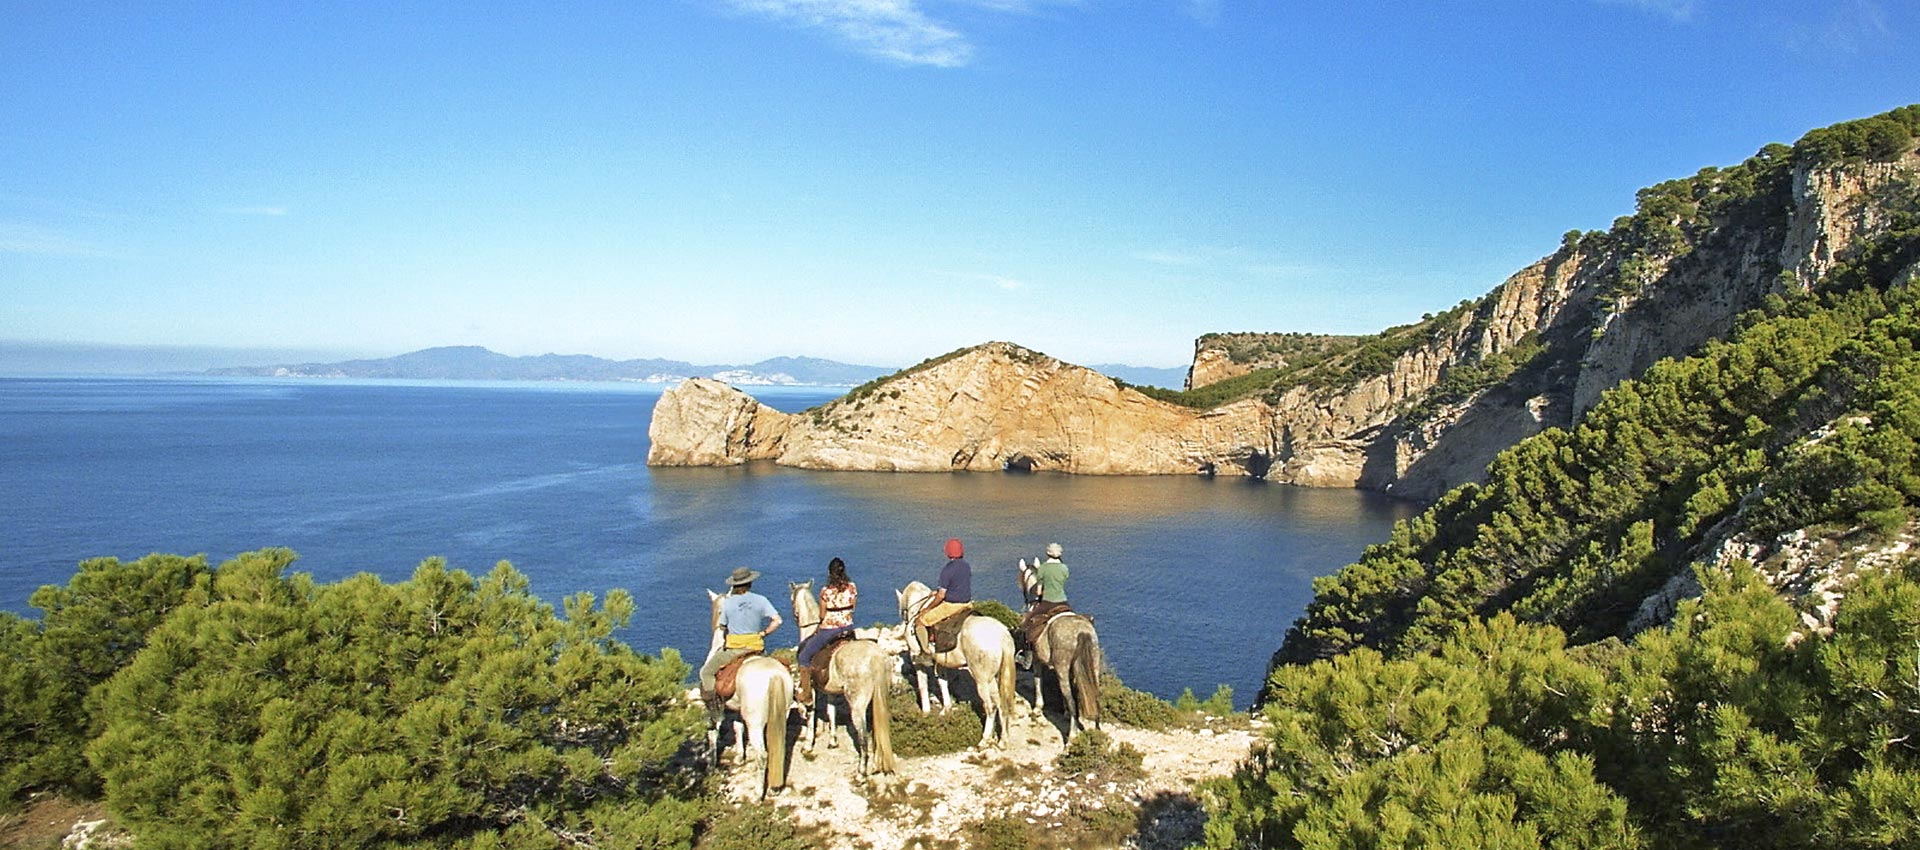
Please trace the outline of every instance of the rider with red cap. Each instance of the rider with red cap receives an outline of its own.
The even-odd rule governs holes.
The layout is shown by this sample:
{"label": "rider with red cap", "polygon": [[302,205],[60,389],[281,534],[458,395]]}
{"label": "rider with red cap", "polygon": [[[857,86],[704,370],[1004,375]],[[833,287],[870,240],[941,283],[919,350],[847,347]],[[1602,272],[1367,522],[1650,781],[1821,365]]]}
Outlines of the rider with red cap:
{"label": "rider with red cap", "polygon": [[939,573],[938,584],[927,606],[915,621],[915,633],[921,653],[931,654],[932,649],[927,630],[936,624],[964,611],[971,611],[971,566],[964,558],[964,547],[958,538],[949,538],[945,544],[944,551],[948,561]]}

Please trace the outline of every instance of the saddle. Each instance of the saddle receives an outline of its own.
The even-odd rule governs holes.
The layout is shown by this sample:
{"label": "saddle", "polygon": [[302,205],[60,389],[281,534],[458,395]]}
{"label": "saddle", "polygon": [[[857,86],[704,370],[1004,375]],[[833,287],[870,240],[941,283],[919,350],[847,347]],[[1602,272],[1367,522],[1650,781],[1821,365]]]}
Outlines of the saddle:
{"label": "saddle", "polygon": [[929,638],[936,653],[950,652],[957,647],[958,634],[965,620],[977,615],[971,611],[963,611],[927,627]]}
{"label": "saddle", "polygon": [[726,664],[717,672],[715,694],[722,699],[731,699],[736,691],[736,680],[741,664],[748,659],[762,655],[761,651],[753,651],[742,655]]}
{"label": "saddle", "polygon": [[1022,632],[1028,646],[1034,646],[1054,619],[1059,617],[1078,613],[1068,603],[1060,603],[1044,612],[1036,611],[1025,620]]}
{"label": "saddle", "polygon": [[830,638],[820,649],[816,650],[809,666],[801,668],[806,674],[795,678],[799,692],[798,697],[803,703],[812,703],[814,689],[829,693],[835,693],[827,690],[832,656],[854,636],[850,630]]}

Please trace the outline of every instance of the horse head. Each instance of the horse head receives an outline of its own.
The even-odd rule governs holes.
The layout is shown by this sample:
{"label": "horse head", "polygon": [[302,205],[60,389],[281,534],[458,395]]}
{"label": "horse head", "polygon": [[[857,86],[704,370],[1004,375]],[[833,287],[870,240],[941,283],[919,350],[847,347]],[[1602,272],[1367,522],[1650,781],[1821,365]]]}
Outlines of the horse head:
{"label": "horse head", "polygon": [[1040,592],[1039,582],[1036,573],[1039,560],[1037,557],[1031,564],[1025,559],[1018,560],[1017,577],[1018,584],[1024,600],[1031,604],[1039,598]]}
{"label": "horse head", "polygon": [[918,614],[926,599],[931,596],[932,592],[927,586],[917,581],[912,581],[905,588],[896,591],[900,614],[904,623],[911,622],[914,615]]}
{"label": "horse head", "polygon": [[789,582],[789,593],[791,607],[794,613],[796,625],[802,633],[803,641],[810,632],[810,628],[817,628],[821,621],[821,615],[816,598],[812,592],[812,580],[800,582]]}

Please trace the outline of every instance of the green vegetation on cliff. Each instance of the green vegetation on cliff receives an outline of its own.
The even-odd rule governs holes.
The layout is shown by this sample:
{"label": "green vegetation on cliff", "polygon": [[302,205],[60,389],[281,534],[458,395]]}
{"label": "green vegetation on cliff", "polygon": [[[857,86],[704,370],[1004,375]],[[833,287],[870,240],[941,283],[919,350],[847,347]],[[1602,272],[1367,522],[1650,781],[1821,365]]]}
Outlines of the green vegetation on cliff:
{"label": "green vegetation on cliff", "polygon": [[1428,651],[1387,655],[1366,648],[1310,665],[1279,668],[1268,682],[1267,731],[1249,762],[1234,776],[1202,788],[1213,815],[1206,827],[1209,847],[1394,848],[1898,848],[1920,843],[1920,719],[1910,708],[1920,700],[1920,565],[1862,579],[1841,603],[1832,632],[1789,640],[1799,615],[1747,566],[1706,576],[1706,596],[1683,606],[1671,630],[1653,630],[1632,641],[1571,648],[1558,628],[1522,623],[1509,614],[1468,621]]}
{"label": "green vegetation on cliff", "polygon": [[[1610,390],[1573,428],[1552,428],[1500,454],[1481,484],[1458,487],[1337,574],[1315,582],[1316,597],[1277,655],[1262,698],[1271,727],[1244,770],[1207,788],[1210,847],[1895,848],[1920,841],[1920,561],[1854,575],[1827,625],[1808,619],[1749,563],[1695,566],[1709,548],[1732,535],[1765,544],[1791,532],[1861,544],[1911,532],[1920,497],[1920,193],[1910,182],[1882,190],[1874,215],[1885,228],[1803,294],[1743,314],[1731,336]],[[1775,229],[1791,169],[1909,154],[1920,109],[1816,131],[1792,149],[1774,145],[1747,163],[1643,191],[1640,211],[1605,234],[1570,234],[1562,251],[1610,251],[1620,299],[1739,231]],[[1658,589],[1691,572],[1704,589],[1666,624],[1628,635],[1628,622]]]}
{"label": "green vegetation on cliff", "polygon": [[[1920,292],[1894,280],[1920,258],[1920,211],[1909,210],[1887,236],[1835,271],[1817,294],[1779,308],[1779,315],[1751,314],[1730,341],[1713,344],[1696,357],[1658,364],[1640,379],[1614,389],[1573,429],[1551,429],[1501,454],[1487,471],[1485,483],[1455,489],[1424,514],[1397,526],[1388,541],[1369,548],[1359,562],[1315,583],[1316,597],[1282,649],[1287,661],[1311,660],[1364,645],[1385,648],[1430,646],[1471,618],[1509,609],[1524,619],[1560,624],[1585,641],[1616,633],[1645,596],[1687,565],[1690,552],[1751,493],[1748,525],[1765,532],[1823,524],[1897,526],[1920,493],[1915,442],[1920,435]],[[1818,443],[1806,443],[1817,428],[1828,435]]]}

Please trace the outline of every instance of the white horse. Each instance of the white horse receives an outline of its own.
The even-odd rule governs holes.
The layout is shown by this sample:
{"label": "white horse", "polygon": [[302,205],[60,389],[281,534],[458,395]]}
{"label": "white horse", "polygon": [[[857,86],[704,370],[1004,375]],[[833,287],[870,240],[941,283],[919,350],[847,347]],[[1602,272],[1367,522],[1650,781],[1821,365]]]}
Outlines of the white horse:
{"label": "white horse", "polygon": [[[971,675],[982,706],[983,734],[976,747],[1002,744],[1011,726],[1011,711],[1015,703],[1015,662],[1012,634],[1005,625],[991,616],[969,616],[961,626],[955,649],[944,653],[931,653],[935,668],[966,669]],[[913,582],[897,593],[905,632],[911,637],[915,619],[931,602],[932,592],[925,584]],[[916,664],[915,673],[922,713],[930,712],[927,669]],[[948,681],[935,673],[941,692],[942,711],[950,709],[952,700]]]}
{"label": "white horse", "polygon": [[[815,695],[815,705],[801,706],[812,715],[808,727],[807,753],[814,752],[819,725],[819,704],[825,704],[830,749],[837,744],[835,695],[843,696],[848,706],[856,746],[860,748],[860,770],[862,774],[874,773],[889,774],[897,770],[890,739],[890,710],[886,700],[897,662],[872,640],[849,638],[840,642],[828,660],[826,684]],[[820,628],[821,612],[810,582],[789,583],[790,599],[802,644]]]}
{"label": "white horse", "polygon": [[[786,725],[792,702],[794,681],[786,666],[776,659],[762,655],[741,660],[735,680],[735,691],[725,706],[738,714],[733,732],[740,751],[735,764],[745,764],[750,750],[762,758],[765,766],[761,791],[761,797],[786,786]],[[724,645],[724,630],[719,624],[721,594],[709,590],[712,634],[707,658],[711,659]],[[707,735],[712,767],[718,767],[720,758],[719,734],[724,717],[709,727]]]}
{"label": "white horse", "polygon": [[[1033,714],[1043,718],[1045,689],[1043,670],[1051,669],[1062,693],[1066,718],[1066,742],[1090,723],[1096,729],[1100,724],[1100,660],[1097,634],[1090,619],[1075,611],[1053,616],[1034,643],[1034,687]],[[1024,558],[1017,564],[1021,590],[1030,610],[1041,594],[1036,571],[1039,561],[1037,557],[1031,566]]]}

